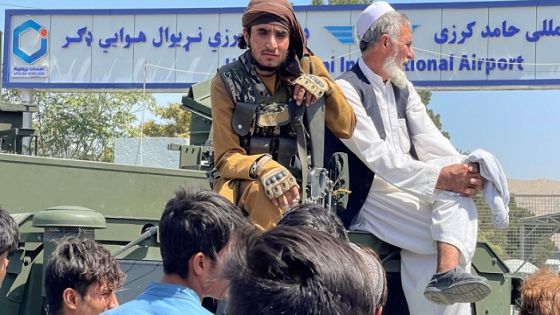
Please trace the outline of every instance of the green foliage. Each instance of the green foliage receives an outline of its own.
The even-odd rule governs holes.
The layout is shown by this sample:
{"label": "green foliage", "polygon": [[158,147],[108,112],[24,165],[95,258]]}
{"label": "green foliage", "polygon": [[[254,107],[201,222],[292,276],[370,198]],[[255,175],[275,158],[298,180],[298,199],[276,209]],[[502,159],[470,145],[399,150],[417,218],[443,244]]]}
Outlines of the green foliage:
{"label": "green foliage", "polygon": [[428,90],[417,90],[417,91],[421,98],[423,104],[425,104],[427,112],[437,128],[439,129],[446,138],[450,139],[449,133],[447,131],[443,130],[443,128],[440,115],[432,111],[428,106],[431,100],[432,92]]}
{"label": "green foliage", "polygon": [[39,134],[38,143],[38,155],[52,157],[99,161],[113,161],[114,137],[130,137],[135,135],[136,111],[140,103],[145,102],[151,107],[155,102],[150,94],[145,101],[142,93],[136,92],[110,93],[63,93],[35,92],[33,96],[33,103],[38,106],[38,112],[33,115],[33,126]]}
{"label": "green foliage", "polygon": [[160,123],[155,120],[150,120],[145,123],[143,129],[143,133],[145,136],[160,137],[178,137],[187,138],[189,137],[191,113],[183,108],[179,103],[173,103],[166,107],[159,106],[151,111],[164,122]]}
{"label": "green foliage", "polygon": [[7,90],[3,89],[2,92],[2,93],[0,98],[2,102],[11,103],[20,103],[21,101],[21,99],[20,94],[18,90]]}
{"label": "green foliage", "polygon": [[[36,93],[33,100],[38,106],[39,111],[34,116],[34,124],[39,133],[39,154],[46,156],[102,161],[112,161],[114,138],[134,136],[136,117],[134,113],[142,99],[142,94],[137,92],[127,93]],[[153,102],[153,98],[149,101]]]}
{"label": "green foliage", "polygon": [[[520,219],[535,216],[532,212],[527,209],[518,206],[513,197],[510,203],[510,210],[509,214],[510,218],[510,223],[508,227],[504,229],[494,227],[492,223],[492,212],[480,194],[474,199],[478,209],[479,219],[479,225],[478,240],[482,242],[487,242],[497,253],[503,259],[510,259],[514,258],[519,259],[523,257],[532,263],[537,266],[543,265],[547,258],[552,257],[554,252],[559,250],[550,238],[551,234],[549,230],[531,227],[532,231],[529,239],[526,235],[520,235]],[[526,237],[525,253],[521,253],[520,238]]]}

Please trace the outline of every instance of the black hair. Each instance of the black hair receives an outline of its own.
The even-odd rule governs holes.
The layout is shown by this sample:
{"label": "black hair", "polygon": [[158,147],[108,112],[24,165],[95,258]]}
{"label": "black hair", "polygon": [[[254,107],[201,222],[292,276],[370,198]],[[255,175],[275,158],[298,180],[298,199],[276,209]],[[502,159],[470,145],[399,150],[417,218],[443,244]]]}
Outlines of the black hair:
{"label": "black hair", "polygon": [[236,228],[244,224],[248,224],[239,208],[216,192],[182,188],[176,192],[176,196],[167,202],[159,224],[160,248],[165,274],[176,274],[183,278],[188,277],[188,262],[192,255],[201,252],[214,260],[218,252],[228,243]]}
{"label": "black hair", "polygon": [[275,314],[328,315],[343,314],[372,315],[376,308],[373,292],[366,273],[362,268],[364,261],[363,257],[347,243],[333,237],[327,233],[307,228],[284,226],[277,227],[261,235],[254,235],[245,246],[235,247],[232,251],[241,250],[240,258],[236,262],[232,261],[225,266],[224,275],[230,282],[228,301],[228,313],[232,315],[248,315],[252,314],[271,315]]}
{"label": "black hair", "polygon": [[85,240],[81,240],[76,237],[66,237],[61,240],[52,254],[46,268],[45,275],[45,286],[48,314],[59,314],[62,309],[63,301],[63,293],[65,289],[70,288],[75,289],[81,296],[85,296],[90,285],[96,283],[105,284],[114,289],[121,287],[126,277],[119,267],[117,260],[112,256],[108,250],[93,240],[89,239]]}
{"label": "black hair", "polygon": [[8,212],[0,208],[0,255],[7,252],[9,253],[15,250],[18,246],[19,236],[19,232],[17,224]]}
{"label": "black hair", "polygon": [[347,242],[349,242],[348,234],[343,224],[338,216],[332,211],[314,203],[303,203],[292,208],[284,214],[283,218],[278,223],[278,225],[285,225],[297,227],[305,227],[310,228],[328,233],[341,240]]}

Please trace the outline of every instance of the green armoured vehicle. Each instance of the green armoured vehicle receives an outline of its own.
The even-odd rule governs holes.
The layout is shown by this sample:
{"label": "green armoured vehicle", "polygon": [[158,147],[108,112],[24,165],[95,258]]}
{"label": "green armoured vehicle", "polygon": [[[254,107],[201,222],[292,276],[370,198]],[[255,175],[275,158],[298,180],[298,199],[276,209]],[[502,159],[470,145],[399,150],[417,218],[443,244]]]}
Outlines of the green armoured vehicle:
{"label": "green armoured vehicle", "polygon": [[[211,126],[208,82],[203,82],[191,88],[183,103],[192,113],[190,146],[169,146],[180,151],[180,169],[165,169],[47,158],[0,153],[0,173],[3,179],[0,185],[0,203],[16,218],[21,230],[20,246],[10,261],[6,278],[0,292],[0,307],[2,314],[44,314],[43,269],[46,260],[53,248],[52,241],[67,235],[94,237],[118,258],[122,268],[128,275],[124,289],[118,293],[119,302],[123,303],[137,296],[150,281],[158,281],[163,273],[157,231],[158,220],[166,202],[180,185],[191,185],[208,189],[206,173],[211,157]],[[473,262],[473,271],[489,279],[492,289],[491,295],[473,306],[473,314],[510,314],[521,280],[511,274],[505,264],[487,244],[479,243]],[[377,239],[373,235],[366,233],[350,232],[352,241],[369,245],[380,254],[389,279],[389,299],[384,314],[408,314],[400,282],[400,261],[398,249]],[[21,130],[20,109],[8,108],[0,108],[0,135],[3,150],[19,151],[23,138],[34,134],[29,130]],[[221,312],[221,306],[210,300],[204,303],[217,314]]]}

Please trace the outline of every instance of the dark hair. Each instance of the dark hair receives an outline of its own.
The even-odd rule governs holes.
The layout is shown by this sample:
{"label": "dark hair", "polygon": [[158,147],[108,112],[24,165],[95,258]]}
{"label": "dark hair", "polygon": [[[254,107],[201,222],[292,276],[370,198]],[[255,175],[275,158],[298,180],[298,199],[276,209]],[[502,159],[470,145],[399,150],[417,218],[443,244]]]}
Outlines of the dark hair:
{"label": "dark hair", "polygon": [[300,204],[292,208],[284,214],[283,218],[278,223],[278,225],[286,225],[296,227],[305,227],[325,232],[343,241],[349,242],[349,240],[347,232],[339,217],[333,212],[319,205],[312,203],[303,203],[305,204]]}
{"label": "dark hair", "polygon": [[261,235],[255,235],[247,241],[246,246],[234,247],[232,251],[240,250],[245,252],[237,256],[242,259],[228,262],[224,269],[224,275],[230,282],[228,301],[228,310],[231,315],[261,314],[265,315],[282,314],[330,315],[339,314],[373,314],[376,308],[374,296],[365,273],[361,270],[364,260],[361,255],[346,243],[323,232],[307,228],[284,226],[277,227]]}
{"label": "dark hair", "polygon": [[[249,46],[244,37],[244,34],[242,33],[238,35],[238,39],[237,46],[241,49],[247,49]],[[250,35],[250,28],[247,28],[247,30],[249,33]]]}
{"label": "dark hair", "polygon": [[188,262],[192,255],[201,252],[214,260],[218,252],[225,247],[237,227],[247,223],[242,214],[241,210],[229,201],[215,192],[181,188],[176,193],[175,197],[168,201],[161,218],[159,226],[160,242],[160,248],[165,274],[176,274],[183,278],[188,276]]}
{"label": "dark hair", "polygon": [[0,208],[0,255],[6,252],[10,252],[15,250],[18,246],[19,237],[19,233],[17,224],[8,212]]}
{"label": "dark hair", "polygon": [[89,239],[83,241],[75,237],[66,237],[61,240],[52,254],[46,268],[45,275],[45,287],[47,303],[47,314],[57,314],[61,311],[63,302],[62,297],[64,290],[68,288],[75,289],[82,297],[86,294],[89,286],[94,283],[106,284],[110,287],[115,289],[121,287],[126,276],[121,270],[116,259],[111,255],[109,251],[93,240]]}

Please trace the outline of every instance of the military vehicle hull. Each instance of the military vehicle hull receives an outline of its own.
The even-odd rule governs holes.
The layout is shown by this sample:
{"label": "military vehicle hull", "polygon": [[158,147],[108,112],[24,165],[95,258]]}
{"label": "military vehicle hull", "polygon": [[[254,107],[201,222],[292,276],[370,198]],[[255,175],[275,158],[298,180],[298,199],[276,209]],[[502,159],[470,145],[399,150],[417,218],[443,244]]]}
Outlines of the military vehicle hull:
{"label": "military vehicle hull", "polygon": [[[0,154],[0,173],[3,179],[0,185],[0,198],[3,207],[15,215],[22,231],[22,238],[20,247],[11,260],[5,282],[0,291],[0,308],[3,314],[44,314],[42,283],[46,244],[45,229],[32,226],[35,214],[50,207],[62,205],[72,205],[85,207],[102,214],[106,221],[106,228],[95,230],[95,238],[113,253],[121,252],[123,247],[134,241],[139,242],[116,256],[129,276],[124,288],[117,294],[121,303],[134,298],[151,281],[158,281],[162,273],[162,269],[157,234],[140,237],[157,224],[165,203],[179,186],[186,185],[209,189],[204,171],[177,169],[164,169],[93,162]],[[508,269],[494,252],[485,244],[479,242],[473,263],[473,271],[489,279],[492,287],[492,295],[473,306],[473,312],[477,314],[509,314],[517,279],[508,273]],[[369,233],[351,232],[351,240],[370,246],[380,253],[387,271],[390,289],[389,298],[384,314],[408,314],[400,282],[400,260],[397,249],[379,240]]]}
{"label": "military vehicle hull", "polygon": [[[163,273],[156,227],[165,204],[179,186],[183,185],[209,189],[206,173],[212,159],[211,135],[210,80],[192,86],[188,96],[183,97],[183,103],[192,113],[190,146],[181,146],[174,148],[180,151],[180,169],[168,169],[17,155],[0,153],[0,204],[17,218],[21,232],[20,246],[10,261],[6,278],[0,292],[0,313],[13,315],[44,314],[43,268],[52,248],[52,241],[65,235],[90,233],[119,259],[122,268],[128,275],[125,287],[117,294],[121,304],[140,294],[150,281],[158,281]],[[496,254],[485,243],[479,243],[473,261],[473,272],[486,277],[492,286],[492,292],[490,296],[474,305],[473,314],[509,314],[520,280],[509,273],[508,269]],[[351,232],[350,237],[352,241],[370,246],[380,254],[389,280],[389,298],[383,314],[407,315],[408,311],[400,283],[400,261],[399,250],[367,233]],[[89,212],[98,214],[104,219],[103,228],[90,229],[83,226],[88,224],[82,215]],[[221,314],[221,308],[210,302],[208,307],[217,314]],[[38,217],[52,217],[58,215],[59,220],[52,220],[47,224]],[[71,206],[85,207],[87,211],[73,211]]]}

